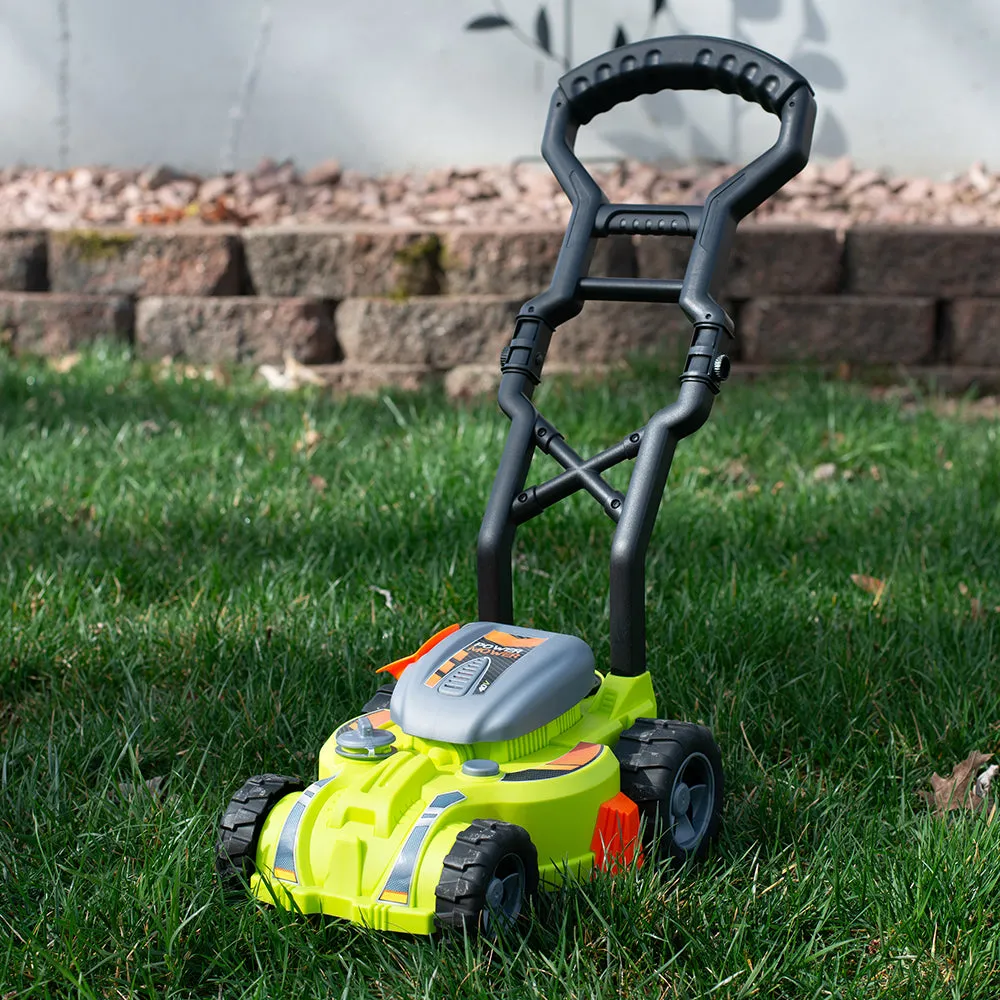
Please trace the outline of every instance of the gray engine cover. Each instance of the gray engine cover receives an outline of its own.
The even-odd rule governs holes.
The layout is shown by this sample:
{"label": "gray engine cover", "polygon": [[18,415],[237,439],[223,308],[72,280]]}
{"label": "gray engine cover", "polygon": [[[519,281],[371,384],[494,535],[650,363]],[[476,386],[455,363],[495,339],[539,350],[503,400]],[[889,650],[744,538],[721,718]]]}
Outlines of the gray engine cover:
{"label": "gray engine cover", "polygon": [[543,726],[583,701],[594,685],[594,657],[589,645],[575,636],[486,622],[475,622],[462,627],[404,670],[393,691],[389,710],[393,721],[408,735],[451,743],[465,744],[511,740]]}

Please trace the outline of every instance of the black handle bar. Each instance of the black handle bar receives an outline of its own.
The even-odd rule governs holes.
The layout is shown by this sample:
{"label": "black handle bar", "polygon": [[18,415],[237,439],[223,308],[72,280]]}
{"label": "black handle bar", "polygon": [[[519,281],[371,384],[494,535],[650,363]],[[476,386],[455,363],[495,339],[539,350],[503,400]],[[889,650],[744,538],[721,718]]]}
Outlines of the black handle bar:
{"label": "black handle bar", "polygon": [[[482,620],[513,623],[512,549],[517,526],[580,488],[590,492],[617,526],[612,544],[610,586],[611,673],[632,676],[645,669],[645,556],[677,442],[698,429],[708,417],[730,363],[720,351],[734,325],[716,297],[738,222],[800,171],[808,159],[817,109],[809,82],[791,67],[759,50],[731,40],[699,36],[678,36],[640,41],[602,55],[565,74],[552,96],[541,152],[571,202],[573,209],[549,288],[525,303],[518,314],[512,339],[501,355],[500,405],[512,423],[480,532],[478,547],[479,613]],[[593,300],[677,302],[695,328],[677,402],[658,411],[643,428],[588,461],[577,454],[531,402],[554,330]],[[618,104],[666,89],[713,90],[739,95],[780,118],[779,136],[772,147],[714,189],[701,206],[612,205],[573,151],[578,128]],[[618,233],[694,238],[684,279],[590,277],[589,268],[597,239]],[[524,489],[535,448],[548,452],[566,471],[546,483]],[[636,464],[625,494],[616,491],[601,475],[606,469],[632,458]]]}
{"label": "black handle bar", "polygon": [[[648,235],[693,235],[694,244],[678,303],[694,325],[709,322],[731,330],[731,323],[714,296],[726,263],[736,224],[800,171],[808,160],[816,112],[814,93],[804,77],[788,65],[755,48],[725,39],[702,36],[677,36],[640,41],[599,56],[563,76],[552,97],[542,143],[542,154],[571,202],[574,210],[549,288],[524,306],[520,316],[543,321],[551,330],[579,313],[587,296],[579,284],[589,270],[594,239],[618,233]],[[713,190],[702,206],[612,205],[573,151],[579,126],[620,103],[668,88],[715,90],[742,95],[780,118],[779,136],[772,147]],[[651,301],[662,301],[662,292],[649,285]],[[637,301],[642,292],[633,287],[627,299]],[[539,373],[517,365],[533,378]]]}
{"label": "black handle bar", "polygon": [[[664,90],[714,90],[739,96],[758,104],[770,113],[779,114],[788,95],[808,81],[793,68],[761,50],[735,41],[703,36],[677,36],[635,42],[595,58],[564,75],[558,82],[578,124],[584,124],[621,103]],[[804,104],[798,114],[807,113]]]}

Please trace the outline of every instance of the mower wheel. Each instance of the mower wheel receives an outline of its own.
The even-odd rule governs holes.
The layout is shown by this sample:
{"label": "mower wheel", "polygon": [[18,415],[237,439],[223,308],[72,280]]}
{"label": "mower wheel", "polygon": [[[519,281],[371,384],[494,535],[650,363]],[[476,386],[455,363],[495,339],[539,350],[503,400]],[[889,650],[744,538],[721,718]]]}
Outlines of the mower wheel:
{"label": "mower wheel", "polygon": [[537,891],[539,878],[536,849],[526,830],[516,825],[492,820],[477,820],[458,835],[451,851],[444,859],[443,872],[436,890],[436,912],[438,923],[443,927],[491,938],[514,925],[527,910]]}
{"label": "mower wheel", "polygon": [[374,695],[365,703],[362,710],[362,714],[368,714],[388,709],[390,705],[392,693],[395,686],[395,681],[378,688]]}
{"label": "mower wheel", "polygon": [[216,870],[227,889],[234,890],[245,886],[256,869],[256,853],[260,835],[266,816],[279,800],[290,793],[299,792],[305,788],[304,782],[297,778],[273,774],[262,774],[250,778],[232,798],[220,821],[216,849]]}
{"label": "mower wheel", "polygon": [[691,860],[702,860],[719,833],[723,806],[724,782],[720,751],[710,731],[706,727],[686,722],[638,718],[633,726],[623,732],[614,750],[620,765],[621,791],[637,805],[644,828],[642,839],[644,851],[654,857],[679,865]]}

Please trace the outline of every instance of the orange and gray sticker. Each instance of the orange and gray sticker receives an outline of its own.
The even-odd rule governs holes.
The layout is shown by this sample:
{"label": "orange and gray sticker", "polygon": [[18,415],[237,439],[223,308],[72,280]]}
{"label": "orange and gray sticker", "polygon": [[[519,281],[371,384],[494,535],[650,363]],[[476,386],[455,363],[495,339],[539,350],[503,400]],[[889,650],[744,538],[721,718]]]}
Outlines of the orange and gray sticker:
{"label": "orange and gray sticker", "polygon": [[[426,687],[434,688],[467,657],[471,657],[477,665],[476,676],[467,678],[468,683],[476,683],[472,693],[480,694],[486,691],[495,680],[515,662],[528,652],[544,643],[547,637],[523,636],[494,629],[479,638],[473,640],[454,654],[433,672],[425,682]],[[483,668],[482,676],[478,676],[480,664]],[[467,689],[463,684],[462,693]]]}
{"label": "orange and gray sticker", "polygon": [[524,769],[505,773],[501,781],[535,781],[559,777],[581,769],[596,760],[606,748],[603,744],[580,742],[571,750],[550,762],[534,765]]}
{"label": "orange and gray sticker", "polygon": [[411,896],[412,881],[417,859],[423,843],[431,828],[441,814],[452,805],[465,799],[465,795],[457,790],[437,795],[419,817],[406,839],[395,861],[378,899],[382,902],[407,905]]}
{"label": "orange and gray sticker", "polygon": [[429,676],[425,682],[425,686],[432,688],[437,686],[438,683],[468,655],[467,649],[460,649],[441,665]]}
{"label": "orange and gray sticker", "polygon": [[302,792],[289,813],[282,828],[275,853],[273,871],[275,877],[288,882],[298,882],[295,857],[299,828],[308,807],[319,790],[338,775],[334,774],[314,782]]}

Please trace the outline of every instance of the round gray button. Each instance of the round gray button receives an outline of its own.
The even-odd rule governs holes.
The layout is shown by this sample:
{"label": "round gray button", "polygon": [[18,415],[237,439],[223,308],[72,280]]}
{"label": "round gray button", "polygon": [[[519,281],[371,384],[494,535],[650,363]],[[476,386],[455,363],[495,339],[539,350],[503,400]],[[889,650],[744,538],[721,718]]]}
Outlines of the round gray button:
{"label": "round gray button", "polygon": [[484,759],[473,759],[462,763],[462,771],[464,775],[475,777],[483,777],[494,776],[499,773],[500,769],[498,763],[492,760]]}

